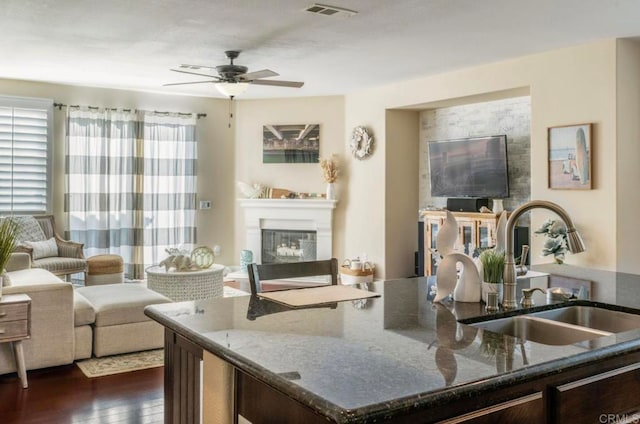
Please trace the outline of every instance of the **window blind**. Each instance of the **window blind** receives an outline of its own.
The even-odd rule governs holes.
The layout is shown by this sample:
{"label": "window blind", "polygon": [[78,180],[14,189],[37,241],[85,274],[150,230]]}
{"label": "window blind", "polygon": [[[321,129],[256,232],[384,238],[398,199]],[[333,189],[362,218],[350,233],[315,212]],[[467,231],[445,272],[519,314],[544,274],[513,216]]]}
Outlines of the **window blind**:
{"label": "window blind", "polygon": [[50,161],[52,125],[52,100],[5,97],[0,97],[0,213],[45,213],[50,210],[49,203],[51,187],[50,180]]}

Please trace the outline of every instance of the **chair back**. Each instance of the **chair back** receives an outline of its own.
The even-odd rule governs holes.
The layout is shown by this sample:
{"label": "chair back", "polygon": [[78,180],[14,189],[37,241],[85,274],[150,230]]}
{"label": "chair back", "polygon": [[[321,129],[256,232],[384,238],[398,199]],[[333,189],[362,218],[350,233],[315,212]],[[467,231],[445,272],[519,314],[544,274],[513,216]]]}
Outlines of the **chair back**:
{"label": "chair back", "polygon": [[264,264],[260,265],[253,263],[249,264],[247,268],[252,294],[256,294],[262,292],[261,281],[283,279],[299,277],[305,277],[331,275],[331,285],[337,285],[338,277],[338,263],[336,257],[328,260],[310,261],[303,262]]}
{"label": "chair back", "polygon": [[47,240],[58,235],[56,230],[54,216],[52,215],[32,215],[36,220],[42,229],[44,233]]}

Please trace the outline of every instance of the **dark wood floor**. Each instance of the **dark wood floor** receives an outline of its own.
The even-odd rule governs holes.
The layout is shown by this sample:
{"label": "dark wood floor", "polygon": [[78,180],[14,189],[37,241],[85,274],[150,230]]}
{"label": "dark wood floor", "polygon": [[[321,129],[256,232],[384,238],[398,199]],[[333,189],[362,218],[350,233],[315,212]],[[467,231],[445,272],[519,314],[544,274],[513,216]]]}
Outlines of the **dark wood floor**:
{"label": "dark wood floor", "polygon": [[45,423],[68,424],[86,424],[163,423],[163,367],[89,379],[74,365],[28,371],[29,389],[23,389],[15,373],[0,376],[0,424],[41,424]]}

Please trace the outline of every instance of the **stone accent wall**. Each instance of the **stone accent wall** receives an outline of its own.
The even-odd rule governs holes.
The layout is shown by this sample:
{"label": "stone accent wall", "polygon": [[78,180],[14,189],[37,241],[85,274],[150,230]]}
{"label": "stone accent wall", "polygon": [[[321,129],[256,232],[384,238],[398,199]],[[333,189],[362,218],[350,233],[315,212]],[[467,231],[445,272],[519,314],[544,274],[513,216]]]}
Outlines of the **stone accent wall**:
{"label": "stone accent wall", "polygon": [[512,210],[530,199],[530,125],[531,103],[529,96],[429,110],[421,112],[419,187],[419,208],[445,208],[447,198],[431,197],[427,142],[433,141],[506,134],[509,174],[510,197],[503,200],[505,210]]}

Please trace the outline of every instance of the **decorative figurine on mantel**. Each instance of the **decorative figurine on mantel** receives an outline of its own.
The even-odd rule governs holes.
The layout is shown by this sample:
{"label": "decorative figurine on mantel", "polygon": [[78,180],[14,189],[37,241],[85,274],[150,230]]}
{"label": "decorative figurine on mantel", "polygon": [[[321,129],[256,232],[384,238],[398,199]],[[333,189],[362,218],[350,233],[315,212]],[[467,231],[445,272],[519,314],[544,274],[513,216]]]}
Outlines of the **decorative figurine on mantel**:
{"label": "decorative figurine on mantel", "polygon": [[288,189],[267,187],[257,183],[251,185],[241,181],[237,181],[237,186],[241,195],[245,198],[252,199],[295,199],[318,198],[323,197],[323,194],[319,193],[296,192]]}

